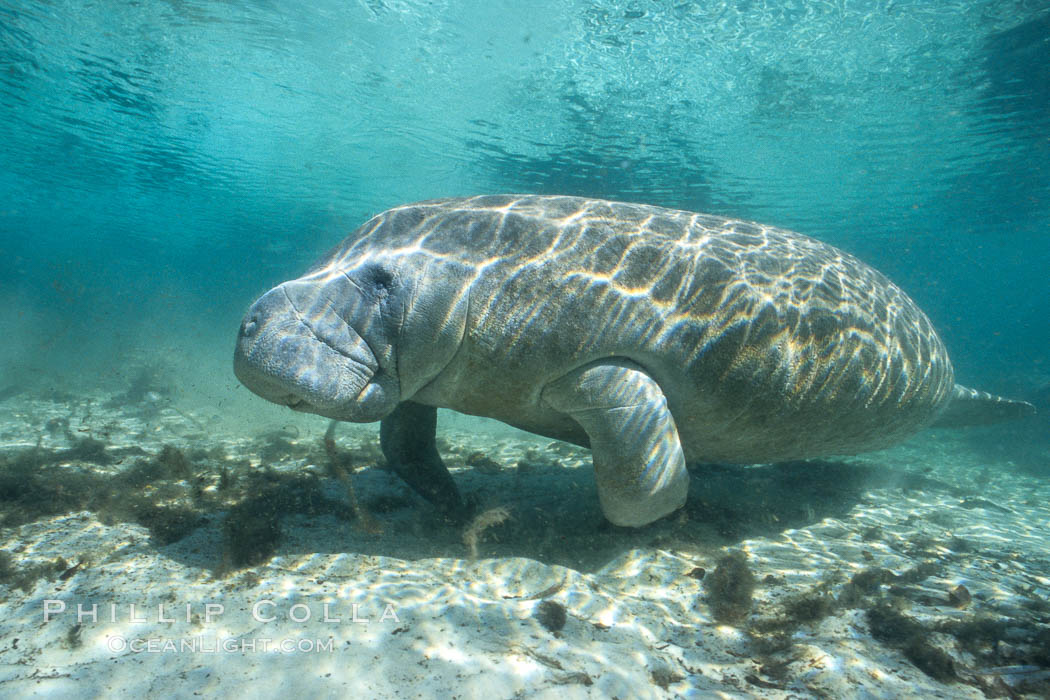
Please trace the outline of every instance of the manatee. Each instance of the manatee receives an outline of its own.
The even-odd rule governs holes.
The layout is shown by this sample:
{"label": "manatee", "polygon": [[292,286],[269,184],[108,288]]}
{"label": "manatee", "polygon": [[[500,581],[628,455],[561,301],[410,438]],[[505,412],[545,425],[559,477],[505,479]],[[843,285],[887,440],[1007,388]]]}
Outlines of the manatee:
{"label": "manatee", "polygon": [[740,220],[644,205],[562,196],[495,195],[429,201],[397,207],[372,218],[301,276],[267,292],[250,307],[239,330],[234,373],[249,390],[272,402],[340,421],[381,422],[380,443],[389,465],[408,485],[452,516],[466,507],[434,444],[437,407],[495,419],[536,434],[590,448],[602,512],[615,525],[641,527],[682,507],[688,491],[687,462],[756,463],[850,454],[891,446],[927,426],[974,424],[1022,416],[1033,406],[958,386],[945,347],[922,310],[885,276],[841,250],[794,232]]}

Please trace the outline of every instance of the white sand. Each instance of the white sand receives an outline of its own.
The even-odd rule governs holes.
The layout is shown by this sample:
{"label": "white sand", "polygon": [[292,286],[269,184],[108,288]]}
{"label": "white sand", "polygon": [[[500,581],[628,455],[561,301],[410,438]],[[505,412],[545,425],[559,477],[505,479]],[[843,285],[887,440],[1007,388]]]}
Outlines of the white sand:
{"label": "white sand", "polygon": [[[885,483],[828,507],[799,491],[797,508],[748,503],[749,493],[735,494],[755,517],[729,534],[695,516],[725,504],[717,488],[733,476],[694,470],[691,512],[637,531],[602,526],[586,452],[511,432],[468,432],[476,424],[459,419],[441,434],[458,451],[448,459],[460,486],[487,507],[505,506],[512,518],[481,535],[479,559],[471,560],[458,528],[445,523],[387,472],[367,467],[352,477],[362,503],[383,494],[409,503],[374,514],[384,530],[378,535],[333,514],[294,513],[280,519],[282,537],[275,556],[262,564],[223,574],[222,512],[205,513],[206,523],[174,544],[157,545],[145,527],[129,522],[101,523],[98,515],[82,510],[3,529],[0,545],[21,568],[63,557],[69,568],[41,577],[25,590],[0,584],[0,697],[187,697],[198,695],[509,698],[513,697],[596,698],[732,697],[811,698],[985,697],[972,683],[936,681],[872,635],[863,609],[839,605],[825,618],[787,628],[787,643],[772,651],[760,649],[746,633],[777,617],[785,601],[819,586],[838,597],[853,574],[873,566],[900,574],[927,560],[939,564],[935,574],[897,588],[907,615],[928,626],[932,643],[952,656],[960,676],[968,680],[979,663],[953,637],[932,631],[940,621],[970,619],[979,611],[1045,628],[1047,615],[1031,608],[1050,593],[1049,514],[1040,482],[978,457],[959,433],[927,433],[894,450],[848,460],[857,469],[895,470],[936,481]],[[165,408],[138,416],[96,406],[74,409],[71,434],[95,436],[114,449],[133,444],[152,454],[168,443],[185,449],[225,444],[229,463],[248,457],[257,469],[259,445],[202,415]],[[745,552],[757,581],[750,615],[731,626],[714,621],[705,586],[728,548]],[[46,421],[70,412],[66,405],[17,397],[1,427],[6,450],[69,447],[64,430],[45,430]],[[326,424],[318,418],[283,433],[292,445],[316,445]],[[542,599],[562,604],[568,616],[561,631],[547,630],[536,615]],[[375,432],[347,427],[340,430],[340,446],[374,450]],[[1030,682],[1040,670],[1014,668],[984,674],[985,683]],[[464,465],[464,457],[477,449],[500,465],[491,475]],[[281,473],[325,472],[306,458],[274,461]],[[115,473],[139,459],[128,455],[120,465],[96,466],[72,460],[63,468]],[[962,583],[974,597],[966,609],[947,605],[947,592]],[[339,481],[322,475],[323,493],[335,500],[346,498]],[[201,460],[194,469],[220,470],[221,460]],[[987,466],[990,479],[978,488],[972,480]],[[77,621],[77,604],[99,613]],[[876,597],[888,598],[890,585],[882,585]]]}

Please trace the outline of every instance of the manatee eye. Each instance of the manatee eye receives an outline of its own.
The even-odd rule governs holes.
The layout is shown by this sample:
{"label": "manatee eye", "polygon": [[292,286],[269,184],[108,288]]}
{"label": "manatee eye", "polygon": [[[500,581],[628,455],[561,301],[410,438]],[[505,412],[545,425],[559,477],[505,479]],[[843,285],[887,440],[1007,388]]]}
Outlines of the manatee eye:
{"label": "manatee eye", "polygon": [[394,285],[394,278],[391,272],[379,264],[369,264],[363,271],[362,277],[368,289],[374,290],[377,294],[384,295],[390,291]]}

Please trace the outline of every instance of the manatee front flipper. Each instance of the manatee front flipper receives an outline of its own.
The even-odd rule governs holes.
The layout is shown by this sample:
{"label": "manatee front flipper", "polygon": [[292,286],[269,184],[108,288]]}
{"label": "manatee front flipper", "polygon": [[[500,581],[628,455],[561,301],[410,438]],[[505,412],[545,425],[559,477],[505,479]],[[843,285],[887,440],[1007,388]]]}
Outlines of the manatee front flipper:
{"label": "manatee front flipper", "polygon": [[613,524],[624,526],[642,526],[672,512],[685,504],[688,487],[688,476],[683,452],[676,427],[661,388],[642,368],[627,360],[611,359],[584,366],[554,381],[543,389],[542,399],[548,406],[573,418],[587,433],[590,441],[599,497],[603,512]]}
{"label": "manatee front flipper", "polygon": [[409,401],[400,403],[395,410],[381,420],[380,435],[381,448],[390,468],[418,493],[449,516],[458,520],[467,516],[463,501],[447,468],[441,459],[435,444],[437,412],[436,408]]}

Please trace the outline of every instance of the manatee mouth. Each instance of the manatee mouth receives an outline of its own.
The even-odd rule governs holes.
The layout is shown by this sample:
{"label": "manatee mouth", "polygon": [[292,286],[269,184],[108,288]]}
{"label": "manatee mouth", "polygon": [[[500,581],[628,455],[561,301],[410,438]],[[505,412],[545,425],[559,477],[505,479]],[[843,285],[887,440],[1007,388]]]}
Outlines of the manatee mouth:
{"label": "manatee mouth", "polygon": [[241,325],[234,356],[234,373],[247,388],[262,398],[297,411],[313,413],[335,419],[362,422],[377,420],[386,412],[391,383],[379,366],[373,351],[356,331],[337,314],[333,308],[315,293],[309,297],[294,282],[283,284],[264,295],[250,308]]}

